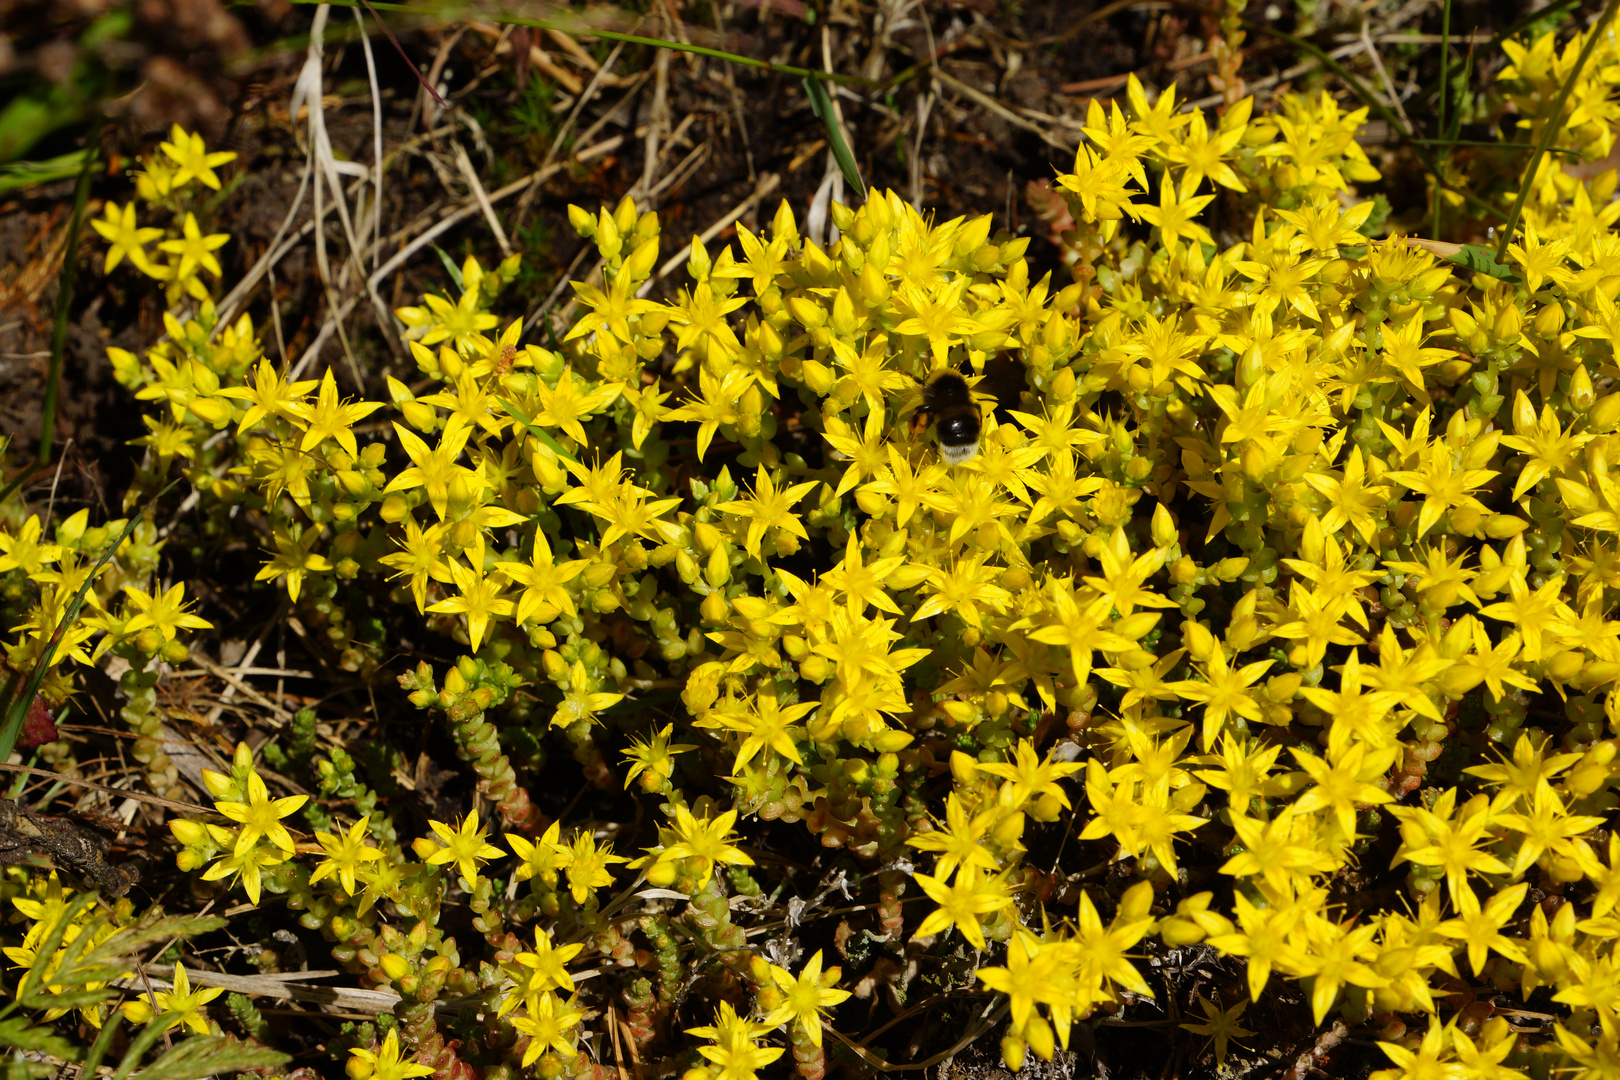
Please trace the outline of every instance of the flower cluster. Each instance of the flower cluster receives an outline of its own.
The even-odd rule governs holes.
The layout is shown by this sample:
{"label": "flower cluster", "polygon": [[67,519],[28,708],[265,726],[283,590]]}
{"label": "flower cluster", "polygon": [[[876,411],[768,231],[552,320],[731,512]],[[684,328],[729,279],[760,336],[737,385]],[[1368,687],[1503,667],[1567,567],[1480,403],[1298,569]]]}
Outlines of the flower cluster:
{"label": "flower cluster", "polygon": [[[5,643],[6,661],[12,671],[25,674],[43,669],[37,708],[56,709],[74,692],[76,667],[115,659],[123,666],[117,682],[126,699],[119,716],[137,733],[133,751],[153,789],[163,795],[180,795],[178,772],[163,749],[162,717],[157,708],[155,687],[164,669],[185,662],[189,651],[179,635],[214,626],[191,610],[184,582],[165,586],[156,578],[165,542],[154,523],[145,518],[120,519],[92,526],[88,508],[70,514],[52,525],[49,543],[42,518],[14,499],[0,509],[0,609],[16,637]],[[54,765],[72,754],[66,742],[57,741],[55,725],[50,723],[24,727],[20,747],[37,753],[41,762]],[[82,608],[76,621],[68,618],[82,593]]]}
{"label": "flower cluster", "polygon": [[262,870],[284,863],[296,850],[291,834],[282,820],[307,802],[306,794],[271,799],[266,784],[254,765],[253,753],[246,743],[239,743],[234,754],[230,775],[204,770],[202,775],[215,802],[215,810],[223,817],[238,824],[236,828],[207,824],[181,817],[170,821],[171,830],[184,849],[178,857],[179,868],[192,871],[212,862],[202,876],[205,881],[228,877],[239,878],[251,902],[260,902]]}
{"label": "flower cluster", "polygon": [[[1376,208],[1353,191],[1379,177],[1353,138],[1364,117],[1327,96],[1288,96],[1267,116],[1242,99],[1212,119],[1131,79],[1123,105],[1093,105],[1072,171],[1060,176],[1072,284],[1032,279],[1025,239],[992,232],[991,217],[936,222],[890,192],[834,213],[830,244],[804,235],[789,207],[715,251],[693,238],[677,296],[648,299],[661,225],[629,201],[569,217],[602,257],[601,280],[574,284],[580,317],[546,348],[494,313],[518,263],[463,263],[451,291],[399,311],[416,370],[371,401],[332,372],[284,372],[262,355],[248,321],[221,328],[196,272],[216,268],[192,217],[159,268],[130,212],[107,209],[109,252],[202,303],[143,359],[115,352],[118,376],[154,407],[138,492],[177,467],[195,489],[204,538],[256,535],[268,580],[350,671],[376,671],[393,627],[421,627],[459,642],[467,654],[439,674],[425,661],[398,679],[414,707],[441,715],[484,806],[404,844],[386,745],[375,767],[317,747],[306,715],[275,762],[321,791],[274,798],[246,746],[207,784],[225,824],[174,820],[181,868],[280,894],[353,974],[399,991],[398,1028],[352,1052],[351,1075],[396,1078],[499,1062],[549,1078],[595,1075],[586,1016],[635,1059],[667,1050],[674,1007],[701,976],[718,1007],[679,1056],[686,1080],[748,1080],[791,1047],[798,1074],[820,1080],[831,1051],[858,1068],[873,1051],[823,1034],[841,1001],[840,970],[743,924],[787,884],[777,850],[807,833],[844,861],[835,888],[872,887],[864,943],[845,922],[829,942],[853,965],[879,949],[920,958],[944,992],[979,984],[1006,1003],[1006,1064],[1067,1048],[1074,1023],[1156,996],[1141,955],[1204,941],[1222,957],[1227,980],[1197,1025],[1221,1061],[1249,1034],[1237,1021],[1263,994],[1372,1031],[1399,1076],[1607,1075],[1620,1054],[1620,840],[1606,832],[1620,803],[1620,627],[1606,593],[1620,587],[1620,393],[1616,176],[1550,157],[1536,174],[1507,266],[1473,274],[1421,244],[1373,238]],[[58,652],[83,662],[110,648],[136,665],[129,709],[181,629],[206,629],[175,587],[143,591],[159,545],[140,530],[89,592],[94,609]],[[26,664],[109,530],[70,517],[47,545],[38,519],[8,507],[6,596],[38,598],[11,655]],[[525,780],[549,751],[569,753],[596,786],[633,785],[659,801],[632,862],[590,821],[549,821]],[[1608,155],[1620,52],[1604,37],[1555,136],[1591,162]],[[978,454],[952,466],[930,438],[924,384],[954,368],[976,385]],[[1524,117],[1543,117],[1579,48],[1510,44],[1505,98]],[[172,198],[225,159],[178,132],[137,189],[148,203]],[[1528,1039],[1490,1012],[1541,992],[1552,1023]],[[451,1037],[435,1016],[455,997],[487,1002],[485,1031]],[[445,903],[466,903],[481,943],[457,945],[438,919]],[[799,899],[772,931],[821,917]],[[283,820],[301,809],[316,832],[303,844]],[[579,984],[583,955],[604,979]]]}
{"label": "flower cluster", "polygon": [[165,228],[139,224],[136,202],[104,204],[102,217],[91,220],[92,227],[108,245],[104,268],[109,275],[124,261],[147,278],[164,283],[167,300],[171,306],[184,296],[202,302],[211,296],[201,272],[218,280],[223,272],[215,253],[230,240],[227,234],[204,235],[196,214],[204,208],[198,185],[219,192],[223,186],[215,168],[236,160],[237,154],[230,151],[208,151],[201,134],[185,132],[177,123],[157,154],[142,158],[142,168],[134,173],[136,196],[150,213],[170,216],[173,222]]}

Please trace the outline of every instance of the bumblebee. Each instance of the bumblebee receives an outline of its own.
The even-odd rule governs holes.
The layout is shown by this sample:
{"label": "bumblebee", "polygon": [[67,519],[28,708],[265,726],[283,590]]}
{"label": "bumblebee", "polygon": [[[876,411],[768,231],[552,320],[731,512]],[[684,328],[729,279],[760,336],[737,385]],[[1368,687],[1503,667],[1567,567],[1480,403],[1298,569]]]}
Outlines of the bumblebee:
{"label": "bumblebee", "polygon": [[951,368],[936,372],[923,384],[918,419],[928,418],[935,428],[941,458],[950,465],[959,465],[973,459],[979,452],[984,423],[984,405],[993,404],[997,424],[1010,422],[1009,411],[1020,407],[1020,397],[1025,387],[1025,367],[1014,357],[1004,351],[986,362],[976,390],[970,389],[964,372]]}
{"label": "bumblebee", "polygon": [[958,465],[970,460],[978,454],[983,423],[980,406],[974,401],[964,376],[956,370],[946,368],[932,376],[923,388],[922,411],[928,415],[936,429],[941,457],[950,465]]}

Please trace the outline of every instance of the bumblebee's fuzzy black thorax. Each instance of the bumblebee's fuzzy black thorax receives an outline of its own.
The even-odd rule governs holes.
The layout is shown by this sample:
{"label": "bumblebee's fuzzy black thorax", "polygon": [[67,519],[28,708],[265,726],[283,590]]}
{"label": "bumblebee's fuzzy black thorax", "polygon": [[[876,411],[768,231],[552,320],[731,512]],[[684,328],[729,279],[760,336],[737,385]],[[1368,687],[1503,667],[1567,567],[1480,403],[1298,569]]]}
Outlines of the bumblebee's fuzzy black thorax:
{"label": "bumblebee's fuzzy black thorax", "polygon": [[970,460],[978,453],[982,424],[980,408],[973,400],[965,378],[956,370],[944,370],[934,375],[924,387],[923,407],[935,423],[942,459],[953,465]]}

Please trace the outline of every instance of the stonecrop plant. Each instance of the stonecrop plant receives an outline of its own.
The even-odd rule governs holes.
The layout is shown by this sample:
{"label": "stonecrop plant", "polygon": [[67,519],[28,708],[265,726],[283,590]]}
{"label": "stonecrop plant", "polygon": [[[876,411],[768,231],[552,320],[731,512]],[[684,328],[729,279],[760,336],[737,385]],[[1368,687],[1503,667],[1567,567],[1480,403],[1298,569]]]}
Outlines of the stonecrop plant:
{"label": "stonecrop plant", "polygon": [[[603,259],[599,281],[574,284],[580,316],[545,347],[526,340],[502,293],[518,266],[466,260],[451,288],[398,311],[414,366],[361,389],[342,370],[284,370],[266,356],[247,316],[222,326],[209,290],[222,237],[203,235],[186,195],[227,159],[178,129],[136,179],[140,204],[105,209],[106,265],[155,277],[183,309],[145,356],[112,350],[117,378],[151,409],[128,510],[183,476],[199,545],[262,550],[259,575],[349,672],[390,680],[442,725],[478,781],[465,813],[422,825],[390,777],[395,748],[323,745],[307,709],[206,781],[216,814],[172,817],[178,864],[215,903],[280,897],[359,985],[398,993],[391,1023],[357,1025],[331,1052],[352,1077],[602,1077],[663,1060],[687,1080],[748,1080],[760,1073],[881,1072],[892,1051],[855,1030],[882,997],[952,1008],[970,1034],[998,1028],[1007,1067],[1053,1055],[1089,1017],[1158,1018],[1162,982],[1146,961],[1205,943],[1223,971],[1200,997],[1207,1062],[1254,1050],[1242,1022],[1269,996],[1379,1043],[1388,1079],[1620,1075],[1619,767],[1620,589],[1619,209],[1611,154],[1620,48],[1603,34],[1560,117],[1548,108],[1584,42],[1508,44],[1507,90],[1533,141],[1549,121],[1565,154],[1542,161],[1503,265],[1480,271],[1378,230],[1382,216],[1355,188],[1379,177],[1353,138],[1366,117],[1322,93],[1205,115],[1131,81],[1124,106],[1094,104],[1072,169],[1056,181],[1071,214],[1072,281],[1032,280],[1024,239],[993,232],[990,215],[939,222],[888,191],[832,214],[837,239],[818,246],[784,203],[764,231],[687,249],[687,281],[667,303],[644,296],[662,249],[660,221],[629,202],[569,216]],[[38,661],[71,596],[88,580],[86,612],[55,650],[45,700],[68,701],[77,666],[120,657],[125,721],[154,794],[183,798],[153,687],[208,622],[161,572],[163,539],[143,522],[98,573],[90,567],[125,523],[43,519],[13,495],[0,541],[15,670]],[[979,454],[947,466],[921,409],[923,383],[946,368],[977,377],[1001,357],[1014,361],[1018,385],[983,405]],[[59,885],[9,870],[11,905],[31,923],[13,962],[117,932],[132,910],[87,923]],[[194,992],[179,966],[169,991],[107,1013],[111,968],[77,1007],[93,1025],[135,1021],[270,1037]],[[645,825],[549,817],[533,793],[548,756],[570,755],[596,788],[634,790]],[[399,660],[437,635],[454,663]]]}

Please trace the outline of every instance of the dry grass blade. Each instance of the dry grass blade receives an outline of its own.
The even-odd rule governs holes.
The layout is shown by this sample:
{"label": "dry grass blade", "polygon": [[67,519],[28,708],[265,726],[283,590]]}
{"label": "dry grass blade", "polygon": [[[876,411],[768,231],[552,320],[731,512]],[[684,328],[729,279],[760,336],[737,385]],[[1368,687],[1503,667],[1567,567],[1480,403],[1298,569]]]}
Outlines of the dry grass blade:
{"label": "dry grass blade", "polygon": [[454,146],[457,165],[473,196],[484,216],[504,256],[510,256],[512,252],[511,244],[483,185],[479,179],[465,149],[459,141]]}
{"label": "dry grass blade", "polygon": [[305,236],[315,228],[313,220],[305,225],[296,235],[283,242],[288,230],[302,208],[314,168],[314,157],[308,156],[296,194],[288,211],[262,256],[218,305],[220,316],[213,332],[215,336],[233,319],[237,311],[256,287],[261,279]]}
{"label": "dry grass blade", "polygon": [[[373,270],[380,255],[380,244],[383,198],[383,175],[385,164],[383,146],[382,98],[378,82],[376,65],[369,36],[364,33],[364,20],[357,8],[354,12],[357,25],[361,32],[361,42],[366,63],[373,115],[373,141],[374,171],[371,206]],[[394,335],[386,335],[392,344]]]}
{"label": "dry grass blade", "polygon": [[606,59],[595,72],[590,82],[578,97],[563,125],[552,139],[539,169],[520,198],[514,214],[514,228],[521,231],[534,198],[542,183],[544,170],[553,163],[559,150],[570,136],[586,104],[593,100],[602,85],[612,78],[612,72],[624,48],[623,43],[618,43]]}
{"label": "dry grass blade", "polygon": [[[403,999],[396,991],[343,986],[310,985],[317,980],[331,978],[350,978],[346,972],[335,970],[313,970],[241,976],[188,967],[184,971],[193,986],[216,987],[250,996],[309,1003],[333,1010],[349,1011],[370,1016],[392,1013]],[[449,999],[435,1004],[436,1011],[448,1014],[460,1012],[470,1003],[482,1000],[478,997]],[[602,973],[596,969],[570,973],[575,982],[586,981]],[[159,990],[172,990],[172,982],[149,976],[150,987]],[[114,985],[139,986],[132,980],[118,980]]]}
{"label": "dry grass blade", "polygon": [[[325,292],[329,311],[344,310],[334,323],[357,390],[364,382],[343,326],[344,318],[353,305],[342,306],[327,250],[325,232],[322,227],[325,206],[324,193],[329,191],[349,247],[348,256],[363,279],[365,270],[358,262],[360,248],[339,177],[341,173],[368,180],[368,171],[358,164],[337,159],[327,130],[322,93],[324,51],[323,40],[329,8],[323,4],[317,11],[312,27],[306,60],[295,84],[289,109],[296,117],[302,104],[306,109],[309,150],[317,166],[313,189],[316,263]],[[385,335],[392,327],[391,315],[373,288],[371,298]]]}
{"label": "dry grass blade", "polygon": [[1399,92],[1395,86],[1371,38],[1367,22],[1363,21],[1361,29],[1362,40],[1364,51],[1378,75],[1390,105],[1399,116],[1409,132],[1416,130],[1407,114]]}
{"label": "dry grass blade", "polygon": [[[1246,81],[1248,92],[1253,93],[1295,80],[1324,66],[1323,60],[1313,58],[1296,64],[1276,74]],[[1326,56],[1336,61],[1351,58],[1367,50],[1366,42],[1359,39],[1328,52]],[[1181,107],[1182,112],[1199,111],[1220,106],[1225,99],[1223,94],[1214,94],[1186,102]]]}
{"label": "dry grass blade", "polygon": [[671,52],[662,49],[658,54],[654,68],[655,72],[654,95],[645,133],[643,173],[637,188],[644,198],[650,197],[660,158],[660,136],[669,119],[669,109],[667,92]]}
{"label": "dry grass blade", "polygon": [[[418,236],[381,266],[369,279],[373,286],[385,279],[423,248],[455,225],[482,211],[480,204],[474,201],[446,215],[441,220]],[[490,204],[498,203],[531,185],[541,183],[567,166],[567,162],[557,162],[489,193],[487,197]],[[618,149],[625,140],[625,136],[617,135],[593,144],[573,154],[569,161],[586,162]]]}
{"label": "dry grass blade", "polygon": [[941,83],[989,110],[1013,125],[1036,135],[1052,147],[1072,153],[1079,144],[1078,138],[1072,141],[1061,138],[1037,124],[1021,116],[995,98],[961,82],[936,66],[931,69],[930,74]]}
{"label": "dry grass blade", "polygon": [[212,814],[208,808],[155,796],[140,792],[112,787],[80,778],[18,764],[0,763],[0,770],[43,778],[72,786],[85,788],[186,814]]}

